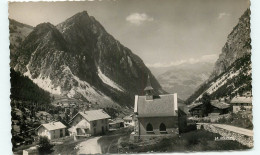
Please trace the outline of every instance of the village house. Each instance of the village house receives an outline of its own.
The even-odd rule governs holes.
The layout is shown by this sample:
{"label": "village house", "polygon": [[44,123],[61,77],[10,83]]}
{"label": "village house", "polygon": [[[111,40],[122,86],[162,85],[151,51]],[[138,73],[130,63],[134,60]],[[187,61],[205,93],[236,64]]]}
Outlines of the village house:
{"label": "village house", "polygon": [[116,130],[121,128],[124,127],[124,120],[120,118],[115,118],[117,119],[109,120],[109,130]]}
{"label": "village house", "polygon": [[133,115],[126,116],[123,118],[124,122],[124,126],[126,127],[130,126],[134,126],[134,115],[132,114]]}
{"label": "village house", "polygon": [[232,104],[232,109],[234,113],[241,111],[251,111],[252,109],[252,97],[244,96],[236,96],[238,97],[234,97],[230,102],[231,106]]}
{"label": "village house", "polygon": [[203,103],[201,102],[197,103],[192,103],[192,104],[188,106],[190,114],[192,115],[190,116],[200,117],[204,117],[203,110]]}
{"label": "village house", "polygon": [[[211,103],[211,113],[210,111],[209,115],[218,115],[227,114],[230,110],[230,104],[227,103],[223,101],[215,100],[211,100],[210,105]],[[193,116],[200,117],[204,117],[207,115],[203,112],[204,108],[203,103],[201,102],[197,103],[194,103],[189,106],[189,111],[192,117]]]}
{"label": "village house", "polygon": [[151,85],[149,77],[148,76],[147,85],[145,89],[144,88],[145,94],[144,96],[140,96],[136,95],[135,97],[135,101],[134,112],[136,116],[135,127],[135,133],[134,138],[142,138],[168,134],[178,134],[178,111],[177,94],[154,95],[153,87]]}
{"label": "village house", "polygon": [[40,136],[45,136],[49,139],[51,140],[54,139],[60,138],[65,136],[65,132],[66,126],[60,122],[49,122],[51,123],[42,124],[36,129],[37,131],[37,135]]}
{"label": "village house", "polygon": [[39,111],[36,113],[36,117],[40,120],[41,120],[42,123],[47,122],[51,120],[52,120],[52,115],[45,111]]}
{"label": "village house", "polygon": [[77,137],[75,138],[82,137],[87,137],[92,135],[96,135],[105,134],[108,130],[109,129],[108,120],[110,117],[108,114],[101,109],[97,110],[94,110],[79,112],[72,118],[70,122],[71,126],[70,130],[69,128],[70,135]]}
{"label": "village house", "polygon": [[230,104],[229,104],[225,102],[220,100],[221,101],[217,100],[211,100],[212,109],[211,114],[212,115],[217,115],[228,114],[226,113],[230,112]]}

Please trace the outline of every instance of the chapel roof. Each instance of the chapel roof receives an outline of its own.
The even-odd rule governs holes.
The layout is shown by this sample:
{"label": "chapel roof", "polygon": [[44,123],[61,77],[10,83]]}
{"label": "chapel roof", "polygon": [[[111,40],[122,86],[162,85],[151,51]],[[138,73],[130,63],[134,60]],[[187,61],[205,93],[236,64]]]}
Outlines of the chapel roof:
{"label": "chapel roof", "polygon": [[174,94],[168,94],[164,95],[160,95],[152,100],[146,100],[146,96],[137,96],[136,107],[137,105],[136,111],[137,109],[138,117],[158,117],[173,116],[177,116],[177,114],[175,111],[176,107],[174,107]]}

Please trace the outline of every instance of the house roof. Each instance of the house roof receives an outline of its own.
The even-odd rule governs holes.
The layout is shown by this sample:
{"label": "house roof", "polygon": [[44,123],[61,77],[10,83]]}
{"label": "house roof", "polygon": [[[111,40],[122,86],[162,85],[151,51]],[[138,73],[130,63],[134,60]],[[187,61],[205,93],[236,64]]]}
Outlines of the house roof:
{"label": "house roof", "polygon": [[247,103],[252,104],[252,97],[234,97],[231,101],[230,103],[232,104],[237,103]]}
{"label": "house roof", "polygon": [[221,109],[225,109],[230,107],[230,104],[226,103],[222,101],[214,100],[212,100],[211,103],[211,105],[217,108]]}
{"label": "house roof", "polygon": [[137,105],[136,111],[137,109],[138,117],[156,117],[173,116],[177,116],[175,110],[177,110],[177,107],[174,107],[174,94],[168,94],[166,95],[160,95],[152,100],[146,100],[146,96],[136,96],[138,97],[136,107]]}
{"label": "house roof", "polygon": [[[225,109],[230,107],[230,105],[222,101],[215,100],[211,100],[211,105],[217,108],[221,109]],[[188,106],[189,110],[193,109],[194,108],[202,105],[204,103],[200,102],[197,102],[199,103],[194,103]]]}
{"label": "house roof", "polygon": [[106,113],[106,112],[101,109],[97,110],[93,110],[82,112],[80,112],[73,117],[72,119],[77,115],[79,114],[88,121],[100,120],[101,119],[107,119],[111,117]]}
{"label": "house roof", "polygon": [[46,128],[46,129],[50,131],[60,129],[66,128],[66,126],[60,122],[49,122],[51,123],[42,124],[36,129],[38,129],[42,126]]}
{"label": "house roof", "polygon": [[185,115],[189,114],[189,110],[186,104],[180,103],[178,103],[178,112],[179,110],[183,112],[184,115],[185,113]]}
{"label": "house roof", "polygon": [[199,103],[194,103],[187,106],[189,109],[192,109],[203,104],[202,102],[197,102]]}
{"label": "house roof", "polygon": [[76,125],[76,129],[77,128],[89,129],[90,127],[89,122],[88,124],[87,120],[83,119]]}
{"label": "house roof", "polygon": [[132,120],[132,116],[126,116],[122,119],[125,120]]}

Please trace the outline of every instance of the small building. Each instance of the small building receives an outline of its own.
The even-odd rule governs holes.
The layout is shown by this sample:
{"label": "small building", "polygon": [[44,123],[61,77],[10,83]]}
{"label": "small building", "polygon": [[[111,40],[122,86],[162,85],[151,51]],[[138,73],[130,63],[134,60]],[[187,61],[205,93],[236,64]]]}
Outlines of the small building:
{"label": "small building", "polygon": [[235,113],[241,111],[251,111],[252,109],[252,97],[248,97],[236,96],[238,97],[234,97],[231,101],[230,104],[232,107],[232,111]]}
{"label": "small building", "polygon": [[223,101],[215,100],[211,100],[212,110],[211,114],[215,115],[219,115],[226,114],[230,111],[230,104],[227,103]]}
{"label": "small building", "polygon": [[134,126],[134,115],[132,114],[133,115],[126,116],[123,118],[124,122],[124,126],[126,127],[130,126]]}
{"label": "small building", "polygon": [[87,136],[105,134],[108,130],[109,129],[108,120],[110,117],[108,114],[101,109],[97,110],[93,110],[81,112],[79,112],[72,118],[70,122],[71,126],[70,130],[69,128],[70,135],[76,136],[83,136],[81,137]]}
{"label": "small building", "polygon": [[117,119],[109,120],[109,130],[112,130],[110,129],[114,130],[119,129],[124,127],[124,120],[120,118],[115,118]]}
{"label": "small building", "polygon": [[145,96],[140,96],[136,95],[135,97],[135,101],[134,112],[136,116],[135,127],[135,140],[137,136],[139,139],[142,138],[154,136],[161,136],[169,134],[178,134],[178,111],[177,94],[154,95],[154,92],[150,82],[149,76],[148,76],[146,89],[144,89],[145,93]]}
{"label": "small building", "polygon": [[52,119],[52,115],[45,111],[39,111],[36,113],[36,117],[40,120],[50,121]]}
{"label": "small building", "polygon": [[47,139],[51,139],[49,140],[60,138],[65,136],[65,132],[66,126],[60,122],[49,122],[51,123],[42,124],[36,129],[37,131],[37,135],[40,136],[45,136],[49,138]]}
{"label": "small building", "polygon": [[197,102],[199,103],[194,103],[188,106],[190,114],[192,115],[190,116],[200,117],[204,117],[203,110],[203,103],[201,102]]}
{"label": "small building", "polygon": [[[227,103],[223,101],[216,100],[212,100],[210,101],[211,107],[209,114],[210,115],[218,115],[227,114],[230,110],[230,105]],[[197,103],[194,103],[190,105],[189,106],[189,111],[191,115],[191,116],[202,117],[208,116],[203,112],[204,108],[203,103],[201,102]]]}

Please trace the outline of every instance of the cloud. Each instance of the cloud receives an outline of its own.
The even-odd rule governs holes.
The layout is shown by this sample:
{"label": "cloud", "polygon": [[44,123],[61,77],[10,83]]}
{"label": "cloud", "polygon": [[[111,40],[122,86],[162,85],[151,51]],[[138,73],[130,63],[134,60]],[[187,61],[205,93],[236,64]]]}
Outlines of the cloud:
{"label": "cloud", "polygon": [[223,12],[218,14],[218,18],[219,20],[223,18],[224,17],[230,16],[230,14],[228,13]]}
{"label": "cloud", "polygon": [[217,60],[218,56],[217,54],[214,54],[210,55],[203,55],[202,57],[195,59],[196,58],[192,58],[176,61],[175,61],[167,63],[160,63],[160,62],[152,64],[146,64],[147,67],[152,67],[156,68],[165,67],[177,66],[185,63],[192,64],[194,64],[200,62],[214,63]]}
{"label": "cloud", "polygon": [[148,21],[150,22],[154,20],[153,18],[148,16],[147,14],[143,13],[139,14],[141,13],[134,13],[130,14],[130,15],[126,17],[126,21],[127,21],[133,24],[138,25],[142,24],[144,22]]}

